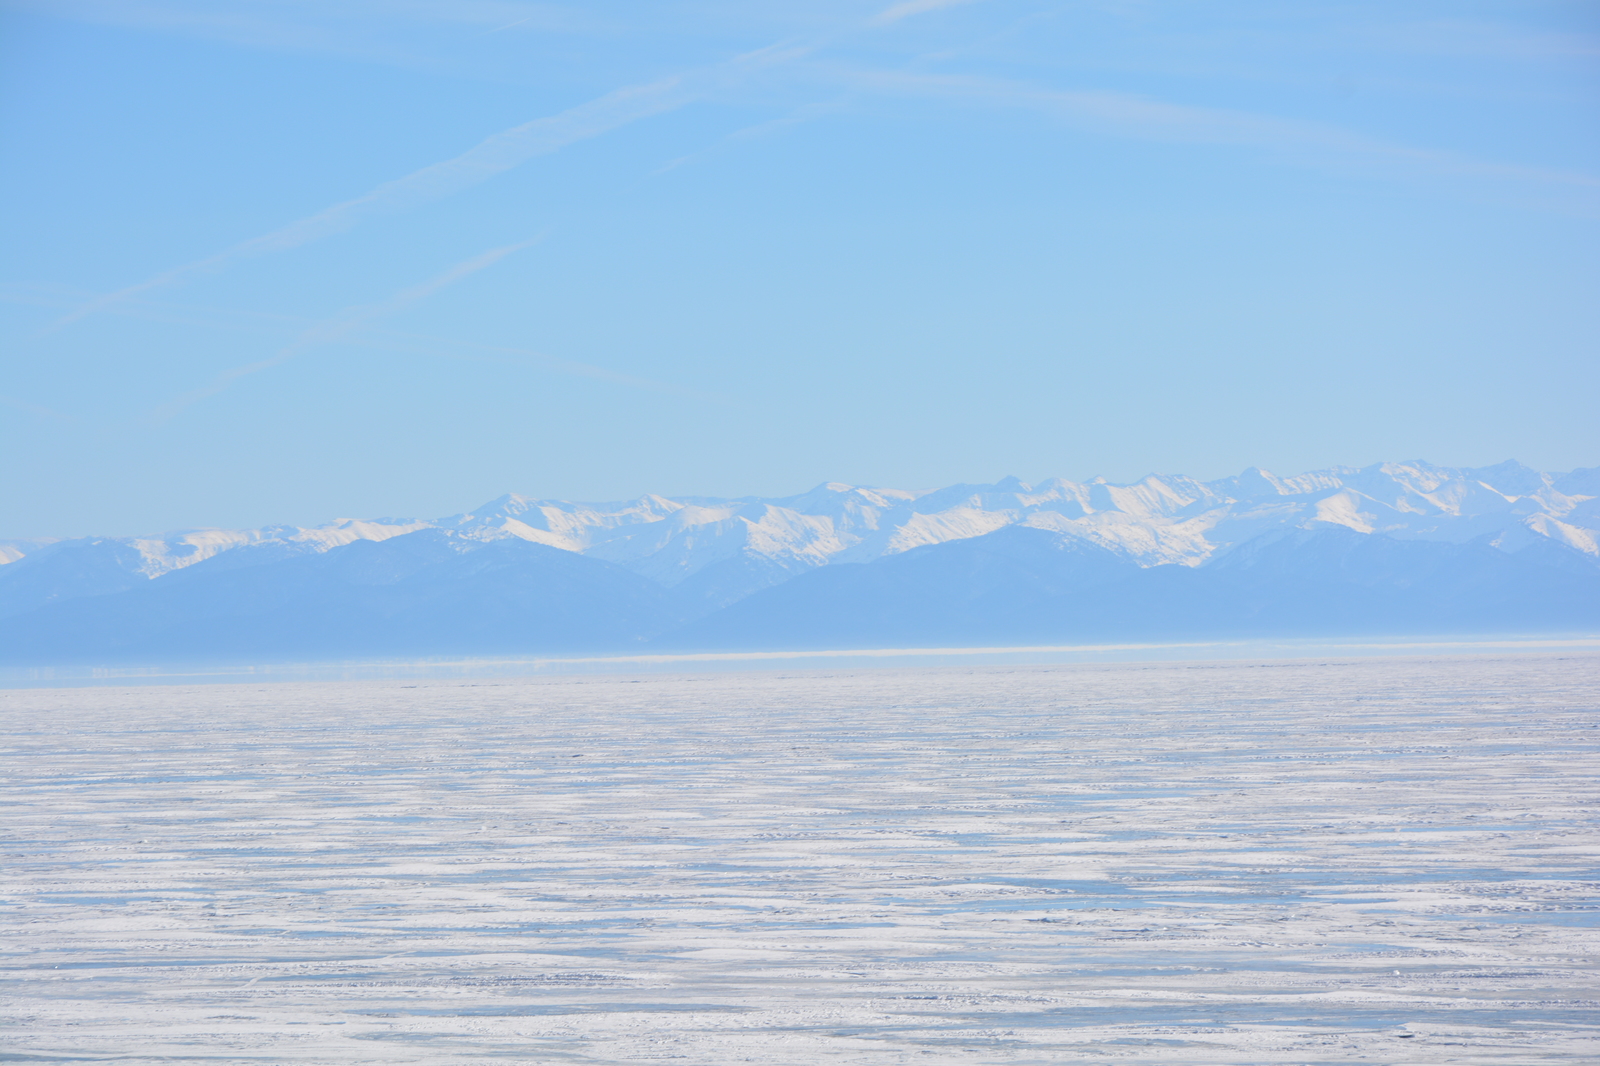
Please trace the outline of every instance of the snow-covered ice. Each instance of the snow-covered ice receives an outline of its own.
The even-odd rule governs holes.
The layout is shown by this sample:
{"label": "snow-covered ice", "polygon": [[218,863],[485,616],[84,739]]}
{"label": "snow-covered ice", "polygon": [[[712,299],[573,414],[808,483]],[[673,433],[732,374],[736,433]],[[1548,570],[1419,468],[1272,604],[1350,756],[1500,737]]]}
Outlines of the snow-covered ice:
{"label": "snow-covered ice", "polygon": [[1600,657],[1588,655],[1028,667],[0,691],[4,723],[4,1014],[0,1059],[13,1062],[446,1063],[1336,1063],[1571,1063],[1600,1061],[1596,876]]}

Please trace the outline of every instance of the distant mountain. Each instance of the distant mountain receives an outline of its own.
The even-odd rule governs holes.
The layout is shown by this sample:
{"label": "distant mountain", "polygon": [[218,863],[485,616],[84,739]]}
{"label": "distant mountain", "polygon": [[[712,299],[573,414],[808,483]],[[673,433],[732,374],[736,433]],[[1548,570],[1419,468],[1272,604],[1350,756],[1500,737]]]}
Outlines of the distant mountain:
{"label": "distant mountain", "polygon": [[666,636],[662,642],[681,649],[776,649],[996,645],[1234,638],[1578,631],[1600,631],[1600,563],[1561,545],[1509,554],[1481,544],[1399,540],[1336,527],[1262,536],[1195,568],[1169,564],[1143,568],[1075,537],[1015,525],[974,539],[923,547],[865,564],[830,566],[761,592]]}
{"label": "distant mountain", "polygon": [[300,659],[604,651],[636,646],[678,620],[666,589],[614,564],[523,540],[472,541],[445,530],[425,530],[382,541],[359,541],[319,554],[276,559],[251,566],[229,566],[226,554],[122,592],[55,603],[0,622],[0,660],[12,664],[239,659]]}
{"label": "distant mountain", "polygon": [[318,554],[359,541],[376,541],[435,526],[425,521],[384,519],[373,521],[340,520],[316,529],[281,526],[246,531],[209,529],[182,531],[157,536],[80,538],[52,541],[0,541],[0,558],[10,555],[9,565],[0,565],[0,618],[65,600],[136,588],[155,578],[226,554],[234,565],[245,565],[298,556]]}
{"label": "distant mountain", "polygon": [[1120,639],[1210,635],[1548,631],[1595,628],[1593,582],[1600,573],[1600,467],[1549,475],[1512,462],[1472,470],[1412,462],[1323,470],[1284,479],[1255,468],[1212,482],[1155,474],[1132,484],[1005,481],[917,492],[826,484],[799,496],[769,499],[645,498],[607,505],[504,496],[473,512],[434,520],[341,520],[322,527],[184,531],[153,537],[0,542],[0,640],[0,660],[11,663],[186,657],[429,655],[664,647],[725,647]]}
{"label": "distant mountain", "polygon": [[[779,586],[756,593],[668,636],[663,643],[682,648],[798,648],[969,644],[976,640],[1012,641],[1036,634],[1038,616],[1068,615],[1098,589],[1118,585],[1144,572],[1138,565],[1095,543],[1046,530],[1014,525],[978,537],[921,547],[866,563],[842,563],[809,572]],[[1041,632],[1063,628],[1048,625]]]}

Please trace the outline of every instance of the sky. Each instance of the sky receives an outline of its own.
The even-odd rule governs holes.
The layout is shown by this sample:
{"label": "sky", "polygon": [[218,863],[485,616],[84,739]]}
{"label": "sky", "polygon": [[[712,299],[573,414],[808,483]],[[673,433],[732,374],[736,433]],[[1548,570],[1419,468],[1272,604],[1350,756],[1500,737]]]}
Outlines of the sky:
{"label": "sky", "polygon": [[917,489],[1006,477],[1133,480],[1151,471],[1216,478],[1256,464],[1278,473],[1415,458],[1464,467],[1515,459],[1548,471],[1600,465],[1600,7],[1590,2],[1135,0],[670,0],[573,4],[478,0],[26,0],[0,5],[0,537],[100,535],[462,512],[505,492],[566,499],[797,494],[825,481]]}

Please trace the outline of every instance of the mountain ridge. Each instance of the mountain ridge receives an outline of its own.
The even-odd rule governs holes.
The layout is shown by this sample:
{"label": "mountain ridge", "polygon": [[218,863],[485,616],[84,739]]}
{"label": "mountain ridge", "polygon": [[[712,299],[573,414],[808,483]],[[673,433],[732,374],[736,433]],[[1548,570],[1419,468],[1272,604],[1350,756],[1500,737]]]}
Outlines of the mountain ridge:
{"label": "mountain ridge", "polygon": [[[1150,588],[1198,589],[1282,539],[1305,547],[1307,534],[1333,530],[1372,540],[1367,564],[1378,566],[1377,542],[1468,546],[1495,554],[1473,556],[1481,573],[1509,574],[1499,557],[1515,557],[1535,585],[1560,570],[1582,584],[1600,564],[1600,467],[1548,474],[1511,461],[1484,468],[1450,468],[1417,461],[1329,468],[1284,478],[1255,467],[1206,483],[1181,475],[1149,475],[1134,482],[1002,479],[992,484],[958,484],[926,492],[860,487],[831,481],[794,496],[726,498],[653,496],[596,504],[506,494],[475,510],[437,519],[338,520],[320,527],[180,531],[158,537],[84,538],[47,543],[3,542],[14,560],[0,566],[0,618],[31,618],[71,644],[69,617],[92,630],[97,612],[160,611],[190,583],[209,582],[214,594],[272,573],[333,575],[352,558],[384,558],[389,566],[426,543],[459,557],[496,546],[514,581],[582,582],[611,589],[608,609],[635,620],[626,639],[585,613],[597,646],[609,640],[685,639],[704,618],[740,616],[739,604],[788,587],[770,603],[813,587],[844,588],[846,568],[878,567],[867,580],[908,604],[923,594],[897,584],[930,549],[945,547],[942,582],[972,565],[1009,575],[1008,612],[1019,618],[1053,577],[1039,568],[1038,544],[1057,552],[1117,561],[1134,602]],[[315,610],[346,612],[358,629],[382,613],[377,593],[354,593]],[[1583,610],[1550,607],[1549,624],[1583,624]],[[1100,630],[1127,611],[1110,601],[1095,610]],[[453,593],[405,585],[418,605]],[[1172,569],[1213,574],[1202,579],[1136,574]],[[1150,600],[1134,629],[1169,608]],[[13,650],[44,645],[19,632]],[[1549,605],[1565,601],[1552,584],[1545,593]],[[262,571],[253,578],[225,578],[228,571]],[[511,551],[519,543],[557,555]],[[406,644],[396,628],[388,638],[395,648]],[[455,625],[464,631],[476,625],[464,614]],[[561,558],[584,559],[597,567],[561,563]],[[391,552],[373,552],[371,546],[393,543]],[[539,610],[532,591],[523,606]]]}

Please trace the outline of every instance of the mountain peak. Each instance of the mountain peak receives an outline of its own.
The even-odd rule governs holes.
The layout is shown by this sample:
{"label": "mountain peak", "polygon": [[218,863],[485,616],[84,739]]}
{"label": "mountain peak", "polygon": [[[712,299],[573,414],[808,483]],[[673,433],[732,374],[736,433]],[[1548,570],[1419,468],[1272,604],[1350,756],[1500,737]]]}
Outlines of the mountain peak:
{"label": "mountain peak", "polygon": [[257,566],[265,560],[326,553],[357,542],[380,542],[422,529],[452,530],[473,543],[524,541],[613,563],[666,584],[694,577],[724,603],[805,570],[837,563],[867,563],[914,549],[981,537],[1010,526],[1034,528],[1096,544],[1141,567],[1176,564],[1193,567],[1253,538],[1332,524],[1358,535],[1488,545],[1510,552],[1535,540],[1551,540],[1600,560],[1600,512],[1589,501],[1600,495],[1600,467],[1549,476],[1512,460],[1477,469],[1443,467],[1420,461],[1328,468],[1284,478],[1252,465],[1233,477],[1202,483],[1186,476],[1151,474],[1129,484],[1053,478],[1031,485],[1010,474],[991,484],[958,484],[923,493],[826,481],[795,497],[727,499],[649,495],[605,504],[504,494],[472,512],[429,521],[340,519],[320,527],[273,526],[250,530],[192,530],[151,537],[104,537],[0,543],[0,613],[30,609],[43,597],[68,598],[129,588],[222,556],[230,567]]}

